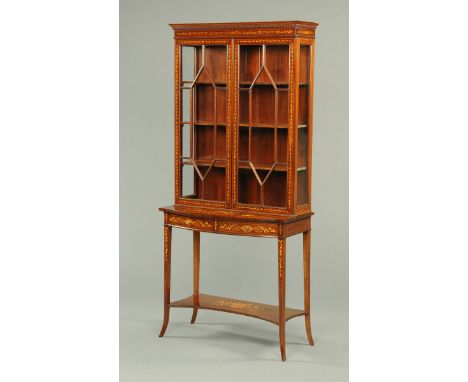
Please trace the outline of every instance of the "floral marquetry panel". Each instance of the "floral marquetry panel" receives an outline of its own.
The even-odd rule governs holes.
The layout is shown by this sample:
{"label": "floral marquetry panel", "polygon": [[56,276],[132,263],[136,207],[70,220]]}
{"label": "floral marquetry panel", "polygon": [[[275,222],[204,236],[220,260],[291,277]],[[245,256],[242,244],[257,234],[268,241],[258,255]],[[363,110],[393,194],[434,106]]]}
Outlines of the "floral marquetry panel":
{"label": "floral marquetry panel", "polygon": [[210,217],[205,217],[196,213],[188,215],[175,215],[170,207],[160,209],[166,212],[165,217],[165,222],[166,226],[171,226],[206,232],[248,236],[267,237],[286,237],[310,230],[310,213],[301,214],[301,219],[292,219],[274,222],[252,220],[247,213],[243,218],[240,212],[237,219],[233,216],[218,214],[214,214]]}

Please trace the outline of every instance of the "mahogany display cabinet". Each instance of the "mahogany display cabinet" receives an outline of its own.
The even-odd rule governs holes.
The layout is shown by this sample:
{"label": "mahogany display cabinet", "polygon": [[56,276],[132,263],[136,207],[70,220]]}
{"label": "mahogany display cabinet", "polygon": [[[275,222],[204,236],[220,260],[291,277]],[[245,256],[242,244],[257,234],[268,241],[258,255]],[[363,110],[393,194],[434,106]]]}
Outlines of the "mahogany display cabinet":
{"label": "mahogany display cabinet", "polygon": [[[180,307],[193,308],[191,323],[195,323],[199,308],[234,313],[263,319],[279,326],[279,338],[281,357],[285,361],[285,325],[287,320],[299,316],[305,316],[305,326],[308,342],[313,345],[310,320],[310,257],[311,201],[312,112],[314,47],[316,23],[299,21],[280,22],[215,23],[201,24],[172,24],[175,42],[174,100],[175,104],[175,205],[160,208],[164,213],[164,318],[160,336],[164,335],[168,324],[170,308]],[[270,305],[203,294],[199,294],[200,232],[277,238],[278,305]],[[193,295],[178,301],[170,301],[171,241],[172,227],[193,230]],[[304,296],[304,309],[293,309],[285,307],[286,264],[286,238],[298,234],[303,234]]]}

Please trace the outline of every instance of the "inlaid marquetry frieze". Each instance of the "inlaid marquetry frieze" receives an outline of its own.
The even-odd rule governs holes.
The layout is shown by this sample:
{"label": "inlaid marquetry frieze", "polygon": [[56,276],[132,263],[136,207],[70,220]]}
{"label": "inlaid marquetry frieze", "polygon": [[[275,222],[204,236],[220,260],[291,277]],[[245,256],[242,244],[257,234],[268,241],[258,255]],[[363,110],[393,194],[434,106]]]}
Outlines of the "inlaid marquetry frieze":
{"label": "inlaid marquetry frieze", "polygon": [[232,233],[249,234],[272,235],[277,233],[277,224],[267,224],[269,223],[259,224],[252,223],[246,224],[240,223],[222,222],[224,223],[219,223],[218,227],[218,231],[223,232]]}
{"label": "inlaid marquetry frieze", "polygon": [[213,221],[207,220],[184,217],[179,216],[169,215],[168,222],[170,224],[172,224],[183,227],[199,229],[204,230],[209,230],[214,228],[214,226]]}
{"label": "inlaid marquetry frieze", "polygon": [[[294,35],[295,33],[294,29],[279,29],[273,30],[269,29],[247,30],[242,30],[233,30],[223,31],[222,34],[232,37],[238,36],[243,37],[250,37],[267,36],[290,35]],[[216,31],[176,31],[175,34],[176,37],[188,38],[193,37],[204,37],[213,38],[220,33]]]}

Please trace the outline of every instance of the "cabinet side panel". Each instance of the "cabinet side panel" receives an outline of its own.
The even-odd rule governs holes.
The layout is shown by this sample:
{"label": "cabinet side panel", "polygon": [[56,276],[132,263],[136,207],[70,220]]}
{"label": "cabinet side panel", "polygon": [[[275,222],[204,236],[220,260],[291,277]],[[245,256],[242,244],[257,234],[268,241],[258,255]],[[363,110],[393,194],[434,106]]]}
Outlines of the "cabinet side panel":
{"label": "cabinet side panel", "polygon": [[311,201],[311,165],[312,143],[312,117],[313,73],[313,40],[300,39],[299,63],[299,73],[298,77],[299,81],[298,92],[297,119],[297,157],[296,178],[297,190],[296,194],[297,202],[297,209],[301,211],[310,209]]}
{"label": "cabinet side panel", "polygon": [[176,42],[174,48],[174,142],[175,148],[174,152],[175,184],[175,202],[177,202],[180,196],[180,182],[179,182],[181,174],[180,173],[180,145],[179,141],[180,135],[180,121],[179,110],[181,109],[179,84],[180,82],[180,52],[181,48]]}

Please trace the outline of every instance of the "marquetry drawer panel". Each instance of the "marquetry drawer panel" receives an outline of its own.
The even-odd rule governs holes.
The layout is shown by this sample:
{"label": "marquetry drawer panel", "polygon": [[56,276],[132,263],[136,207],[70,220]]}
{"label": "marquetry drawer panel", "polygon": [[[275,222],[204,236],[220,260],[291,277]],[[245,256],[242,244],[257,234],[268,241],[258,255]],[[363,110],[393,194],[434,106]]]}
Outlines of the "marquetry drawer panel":
{"label": "marquetry drawer panel", "polygon": [[277,236],[278,229],[277,228],[277,224],[265,223],[243,223],[224,221],[217,221],[217,231],[224,233],[235,234],[249,235],[256,236]]}
{"label": "marquetry drawer panel", "polygon": [[171,215],[167,215],[167,224],[192,229],[204,231],[210,231],[214,230],[215,225],[214,221],[202,219],[192,218],[181,216]]}

